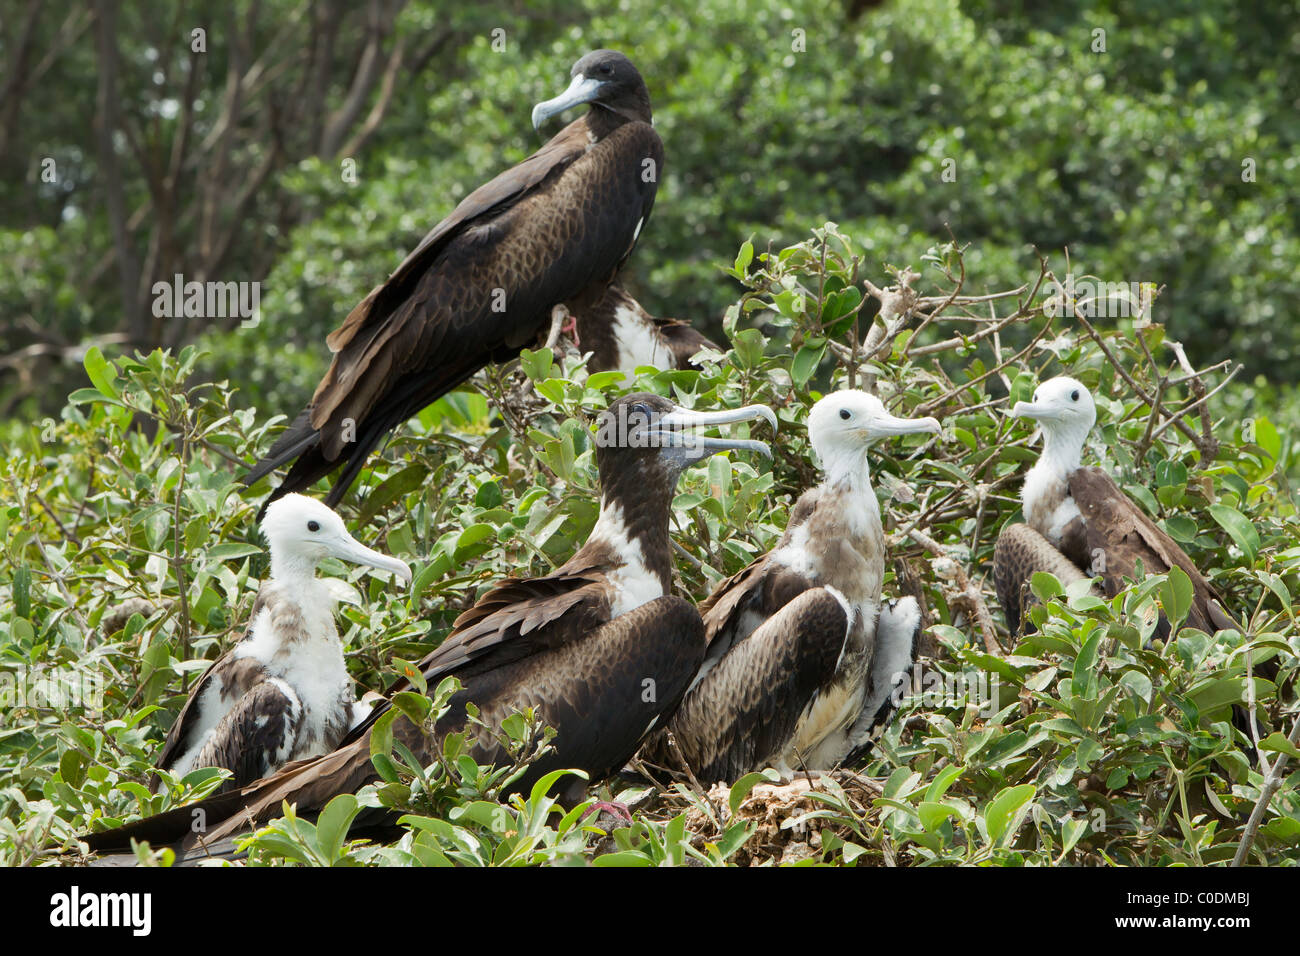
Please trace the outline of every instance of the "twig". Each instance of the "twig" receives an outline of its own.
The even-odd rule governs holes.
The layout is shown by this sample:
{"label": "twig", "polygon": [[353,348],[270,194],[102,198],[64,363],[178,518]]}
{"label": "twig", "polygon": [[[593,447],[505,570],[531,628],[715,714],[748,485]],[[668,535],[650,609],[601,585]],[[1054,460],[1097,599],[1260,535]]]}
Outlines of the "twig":
{"label": "twig", "polygon": [[[1283,781],[1283,771],[1289,759],[1289,754],[1279,753],[1275,762],[1267,774],[1259,797],[1248,820],[1245,831],[1231,864],[1235,868],[1243,865],[1255,840],[1266,808]],[[1297,717],[1286,740],[1294,747],[1300,740],[1300,716]]]}
{"label": "twig", "polygon": [[33,490],[33,496],[57,526],[60,533],[66,541],[79,547],[81,546],[81,541],[75,533],[68,531],[58,517],[41,496],[39,493]]}
{"label": "twig", "polygon": [[956,584],[957,599],[968,606],[980,629],[987,652],[998,657],[1004,656],[1005,652],[998,641],[992,618],[984,603],[982,591],[972,583],[959,563],[951,558],[939,544],[919,529],[912,528],[908,533],[910,537],[936,557],[945,559],[951,563],[951,572]]}
{"label": "twig", "polygon": [[[1154,433],[1153,440],[1159,437],[1172,424],[1178,421],[1194,409],[1200,407],[1202,414],[1202,421],[1206,430],[1210,428],[1207,404],[1209,399],[1226,387],[1235,376],[1245,366],[1239,365],[1229,371],[1222,381],[1212,390],[1205,392],[1202,384],[1202,395],[1198,398],[1174,412],[1175,417],[1163,423]],[[1219,444],[1211,433],[1207,441],[1212,442],[1216,451]]]}

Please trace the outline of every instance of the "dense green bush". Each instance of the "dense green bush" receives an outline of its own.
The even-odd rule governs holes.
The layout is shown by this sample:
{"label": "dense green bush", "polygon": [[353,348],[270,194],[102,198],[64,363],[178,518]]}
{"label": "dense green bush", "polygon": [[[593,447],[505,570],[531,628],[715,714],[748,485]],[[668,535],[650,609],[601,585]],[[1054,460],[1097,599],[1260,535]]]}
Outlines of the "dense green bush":
{"label": "dense green bush", "polygon": [[[1291,431],[1277,426],[1268,385],[1230,386],[1210,398],[1218,456],[1206,461],[1189,438],[1150,408],[1117,373],[1121,367],[1145,390],[1176,365],[1162,326],[1097,321],[1099,343],[1073,321],[1044,319],[1041,304],[1050,289],[1034,256],[1019,260],[1018,296],[944,306],[973,259],[951,245],[929,249],[900,280],[923,296],[913,309],[871,317],[874,287],[890,280],[830,223],[803,242],[767,253],[744,244],[729,271],[743,292],[726,313],[728,349],[695,372],[642,373],[636,385],[700,407],[767,402],[781,418],[775,461],[716,456],[683,477],[674,506],[678,591],[700,601],[718,581],[776,543],[796,495],[817,479],[802,422],[819,391],[868,378],[891,407],[941,418],[944,434],[879,444],[872,461],[891,549],[886,594],[917,593],[926,611],[930,644],[922,693],[909,700],[860,777],[790,791],[754,775],[726,790],[615,788],[635,810],[635,823],[608,833],[541,796],[498,804],[501,775],[450,757],[425,769],[390,751],[386,784],[335,801],[315,824],[287,814],[253,842],[251,860],[260,863],[871,863],[1220,863],[1232,856],[1264,781],[1254,744],[1231,724],[1229,708],[1253,696],[1265,760],[1288,754],[1300,571],[1300,519],[1287,489],[1300,457]],[[268,444],[283,418],[236,406],[226,382],[186,386],[205,357],[193,349],[111,361],[94,349],[84,359],[90,385],[74,392],[57,418],[26,428],[1,465],[0,676],[17,699],[0,731],[0,862],[47,862],[77,859],[77,834],[190,798],[218,783],[202,770],[153,797],[144,788],[152,758],[196,674],[238,635],[267,566],[252,520],[267,485],[242,490],[234,478]],[[454,616],[500,576],[544,572],[570,556],[595,521],[594,464],[587,416],[620,392],[617,375],[581,376],[574,360],[526,352],[517,370],[491,369],[402,428],[366,471],[342,511],[361,539],[411,561],[416,577],[408,594],[333,562],[323,570],[352,582],[339,616],[349,668],[363,687],[382,687],[445,635]],[[1222,592],[1245,630],[1212,637],[1184,628],[1165,646],[1148,647],[1144,611],[1157,604],[1176,621],[1185,602],[1178,576],[1149,578],[1109,602],[1038,579],[1037,634],[1016,641],[1005,633],[986,576],[997,529],[1018,517],[1019,479],[1035,454],[1026,425],[1003,414],[1005,401],[1025,397],[1038,379],[1063,372],[1077,376],[1097,394],[1100,420],[1087,449],[1178,540]],[[1283,864],[1297,860],[1300,814],[1290,778],[1269,806],[1252,859]],[[384,847],[348,842],[348,825],[364,805],[404,807],[407,835]],[[402,701],[417,720],[443,705],[446,687]],[[1281,664],[1276,682],[1245,675],[1271,655]],[[1188,396],[1185,384],[1166,391],[1163,408],[1178,408]],[[880,348],[870,360],[844,351],[864,341]],[[525,745],[528,715],[506,731]],[[1008,334],[988,335],[991,308]],[[995,630],[980,626],[981,609],[991,609]]]}

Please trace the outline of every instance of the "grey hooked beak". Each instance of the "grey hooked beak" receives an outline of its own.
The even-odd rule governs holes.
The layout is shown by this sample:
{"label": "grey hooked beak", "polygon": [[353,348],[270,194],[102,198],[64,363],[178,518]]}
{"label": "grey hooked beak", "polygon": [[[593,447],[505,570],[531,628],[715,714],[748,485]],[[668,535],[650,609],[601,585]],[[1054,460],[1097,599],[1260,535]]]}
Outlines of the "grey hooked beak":
{"label": "grey hooked beak", "polygon": [[660,424],[672,426],[703,427],[749,421],[761,417],[769,423],[774,431],[778,430],[778,421],[773,411],[765,405],[758,404],[732,409],[725,409],[709,412],[677,408],[660,419]]}
{"label": "grey hooked beak", "polygon": [[679,407],[659,419],[655,426],[660,435],[668,439],[663,444],[701,451],[701,456],[731,449],[754,451],[767,457],[772,458],[769,446],[764,442],[750,439],[720,438],[698,435],[695,430],[710,426],[742,422],[763,418],[776,430],[778,425],[776,416],[770,408],[762,404],[708,412],[690,410]]}
{"label": "grey hooked beak", "polygon": [[405,562],[368,548],[345,533],[342,537],[330,542],[328,546],[331,554],[339,559],[353,563],[391,572],[409,586],[412,580],[412,571]]}
{"label": "grey hooked beak", "polygon": [[1038,420],[1049,420],[1057,417],[1053,410],[1035,403],[1021,401],[1016,403],[1011,412],[1012,417],[1020,417]]}
{"label": "grey hooked beak", "polygon": [[867,425],[869,435],[873,438],[925,432],[941,433],[941,426],[937,419],[930,417],[907,419],[886,414],[873,417]]}
{"label": "grey hooked beak", "polygon": [[574,76],[568,88],[556,97],[538,104],[533,108],[531,116],[533,127],[537,128],[548,118],[574,106],[590,102],[596,98],[604,82],[594,78],[588,78],[581,74]]}

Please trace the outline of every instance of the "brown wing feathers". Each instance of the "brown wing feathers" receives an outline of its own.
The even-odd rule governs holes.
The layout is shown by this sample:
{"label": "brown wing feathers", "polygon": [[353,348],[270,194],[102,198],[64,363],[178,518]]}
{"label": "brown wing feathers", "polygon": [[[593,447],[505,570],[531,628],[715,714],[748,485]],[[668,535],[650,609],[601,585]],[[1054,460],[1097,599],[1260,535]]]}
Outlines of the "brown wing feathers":
{"label": "brown wing feathers", "polygon": [[[386,431],[454,387],[487,363],[514,354],[546,325],[553,304],[581,295],[592,284],[609,282],[630,252],[637,229],[649,215],[663,160],[662,144],[648,123],[634,122],[618,126],[589,151],[585,120],[578,120],[527,161],[472,194],[426,238],[388,280],[363,300],[328,341],[337,352],[307,411],[246,477],[251,483],[296,456],[300,461],[274,495],[303,489],[345,460],[350,466],[329,496],[336,502]],[[652,160],[657,175],[648,179],[640,174],[643,160]]]}
{"label": "brown wing feathers", "polygon": [[[1105,471],[1096,467],[1077,468],[1069,477],[1069,490],[1082,515],[1064,533],[1060,550],[1026,524],[1011,524],[1004,527],[997,540],[994,559],[995,587],[1013,634],[1020,629],[1029,579],[1035,571],[1050,571],[1065,585],[1095,572],[1101,575],[1104,593],[1111,598],[1125,586],[1126,580],[1136,580],[1139,562],[1147,574],[1164,574],[1176,566],[1186,573],[1194,587],[1193,605],[1185,624],[1210,633],[1235,626],[1223,610],[1222,599],[1183,550],[1122,491]],[[1158,636],[1168,636],[1168,622],[1162,617]]]}
{"label": "brown wing feathers", "polygon": [[1032,599],[1028,586],[1033,574],[1040,571],[1053,574],[1064,586],[1087,577],[1079,568],[1040,533],[1025,523],[1009,523],[1001,530],[995,544],[994,567],[995,590],[1007,620],[1008,629],[1014,634],[1021,630],[1024,612]]}
{"label": "brown wing feathers", "polygon": [[1164,574],[1176,566],[1187,574],[1194,586],[1193,605],[1185,623],[1212,634],[1220,627],[1234,626],[1218,608],[1212,608],[1212,601],[1222,605],[1222,599],[1181,548],[1117,487],[1108,474],[1099,468],[1079,468],[1070,476],[1070,490],[1086,522],[1089,552],[1105,558],[1104,585],[1108,597],[1119,592],[1125,578],[1134,579],[1139,560],[1147,574]]}
{"label": "brown wing feathers", "polygon": [[[818,690],[831,680],[848,632],[848,618],[841,603],[823,588],[813,588],[798,595],[737,644],[705,676],[687,696],[669,724],[689,765],[702,783],[733,780],[780,757],[780,751],[793,735],[799,718]],[[656,741],[649,755],[662,761],[663,741]]]}

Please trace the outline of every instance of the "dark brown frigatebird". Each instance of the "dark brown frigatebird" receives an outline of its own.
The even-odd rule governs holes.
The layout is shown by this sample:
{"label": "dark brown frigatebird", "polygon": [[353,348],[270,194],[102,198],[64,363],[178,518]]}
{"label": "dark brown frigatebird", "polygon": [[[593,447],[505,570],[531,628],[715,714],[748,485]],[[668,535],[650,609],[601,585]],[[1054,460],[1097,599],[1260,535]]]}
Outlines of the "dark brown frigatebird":
{"label": "dark brown frigatebird", "polygon": [[[872,741],[894,708],[894,688],[911,673],[921,615],[915,598],[907,597],[882,610],[880,603],[886,556],[880,509],[870,479],[868,448],[873,439],[940,429],[934,418],[904,419],[889,414],[877,397],[855,390],[842,390],[823,397],[809,412],[809,439],[825,471],[823,482],[799,496],[778,546],[718,586],[702,606],[709,649],[701,671],[668,725],[690,769],[701,782],[733,781],[748,772],[772,766],[788,776],[796,768],[827,772]],[[654,764],[673,765],[665,734],[651,738],[643,752]]]}
{"label": "dark brown frigatebird", "polygon": [[[452,674],[464,685],[431,736],[399,717],[393,732],[425,764],[437,759],[445,733],[466,728],[465,704],[473,701],[487,727],[470,726],[472,754],[482,764],[502,759],[497,727],[509,713],[532,706],[555,731],[554,750],[534,763],[512,789],[523,792],[553,768],[577,768],[597,780],[615,773],[633,756],[647,734],[675,710],[703,661],[706,643],[700,614],[690,602],[671,594],[670,511],[677,478],[686,467],[724,449],[770,452],[763,442],[700,435],[698,428],[764,417],[775,426],[775,415],[763,405],[708,413],[686,410],[656,395],[641,393],[622,397],[600,415],[594,444],[601,490],[600,514],[584,546],[558,570],[537,578],[502,580],[457,619],[449,636],[418,665],[430,687]],[[219,840],[249,825],[277,816],[285,799],[306,815],[320,810],[330,798],[379,779],[370,758],[370,730],[388,705],[382,702],[331,754],[294,764],[258,783],[86,838],[93,850],[126,849],[132,837],[155,844]],[[203,810],[208,830],[196,836],[190,829],[195,809]]]}
{"label": "dark brown frigatebird", "polygon": [[326,340],[335,357],[310,402],[244,479],[249,485],[290,461],[294,464],[271,498],[302,489],[343,467],[325,501],[336,505],[361,470],[370,453],[389,431],[490,363],[508,360],[546,331],[554,305],[569,300],[595,300],[626,261],[652,208],[663,167],[663,144],[652,126],[650,99],[641,75],[625,55],[599,49],[577,60],[566,92],[533,108],[533,125],[579,104],[591,104],[588,113],[571,123],[527,159],[472,192],[422,240],[382,285],[377,286]]}
{"label": "dark brown frigatebird", "polygon": [[[181,776],[196,768],[217,767],[232,771],[222,790],[242,786],[274,772],[288,762],[327,753],[338,747],[348,730],[369,712],[357,704],[333,617],[334,595],[327,582],[314,576],[319,561],[329,556],[391,572],[409,584],[412,572],[406,564],[361,545],[348,532],[340,516],[321,503],[297,494],[279,499],[269,507],[260,525],[270,551],[270,578],[260,587],[244,637],[203,672],[168,734],[156,766]],[[152,790],[159,790],[162,778],[154,778]]]}

